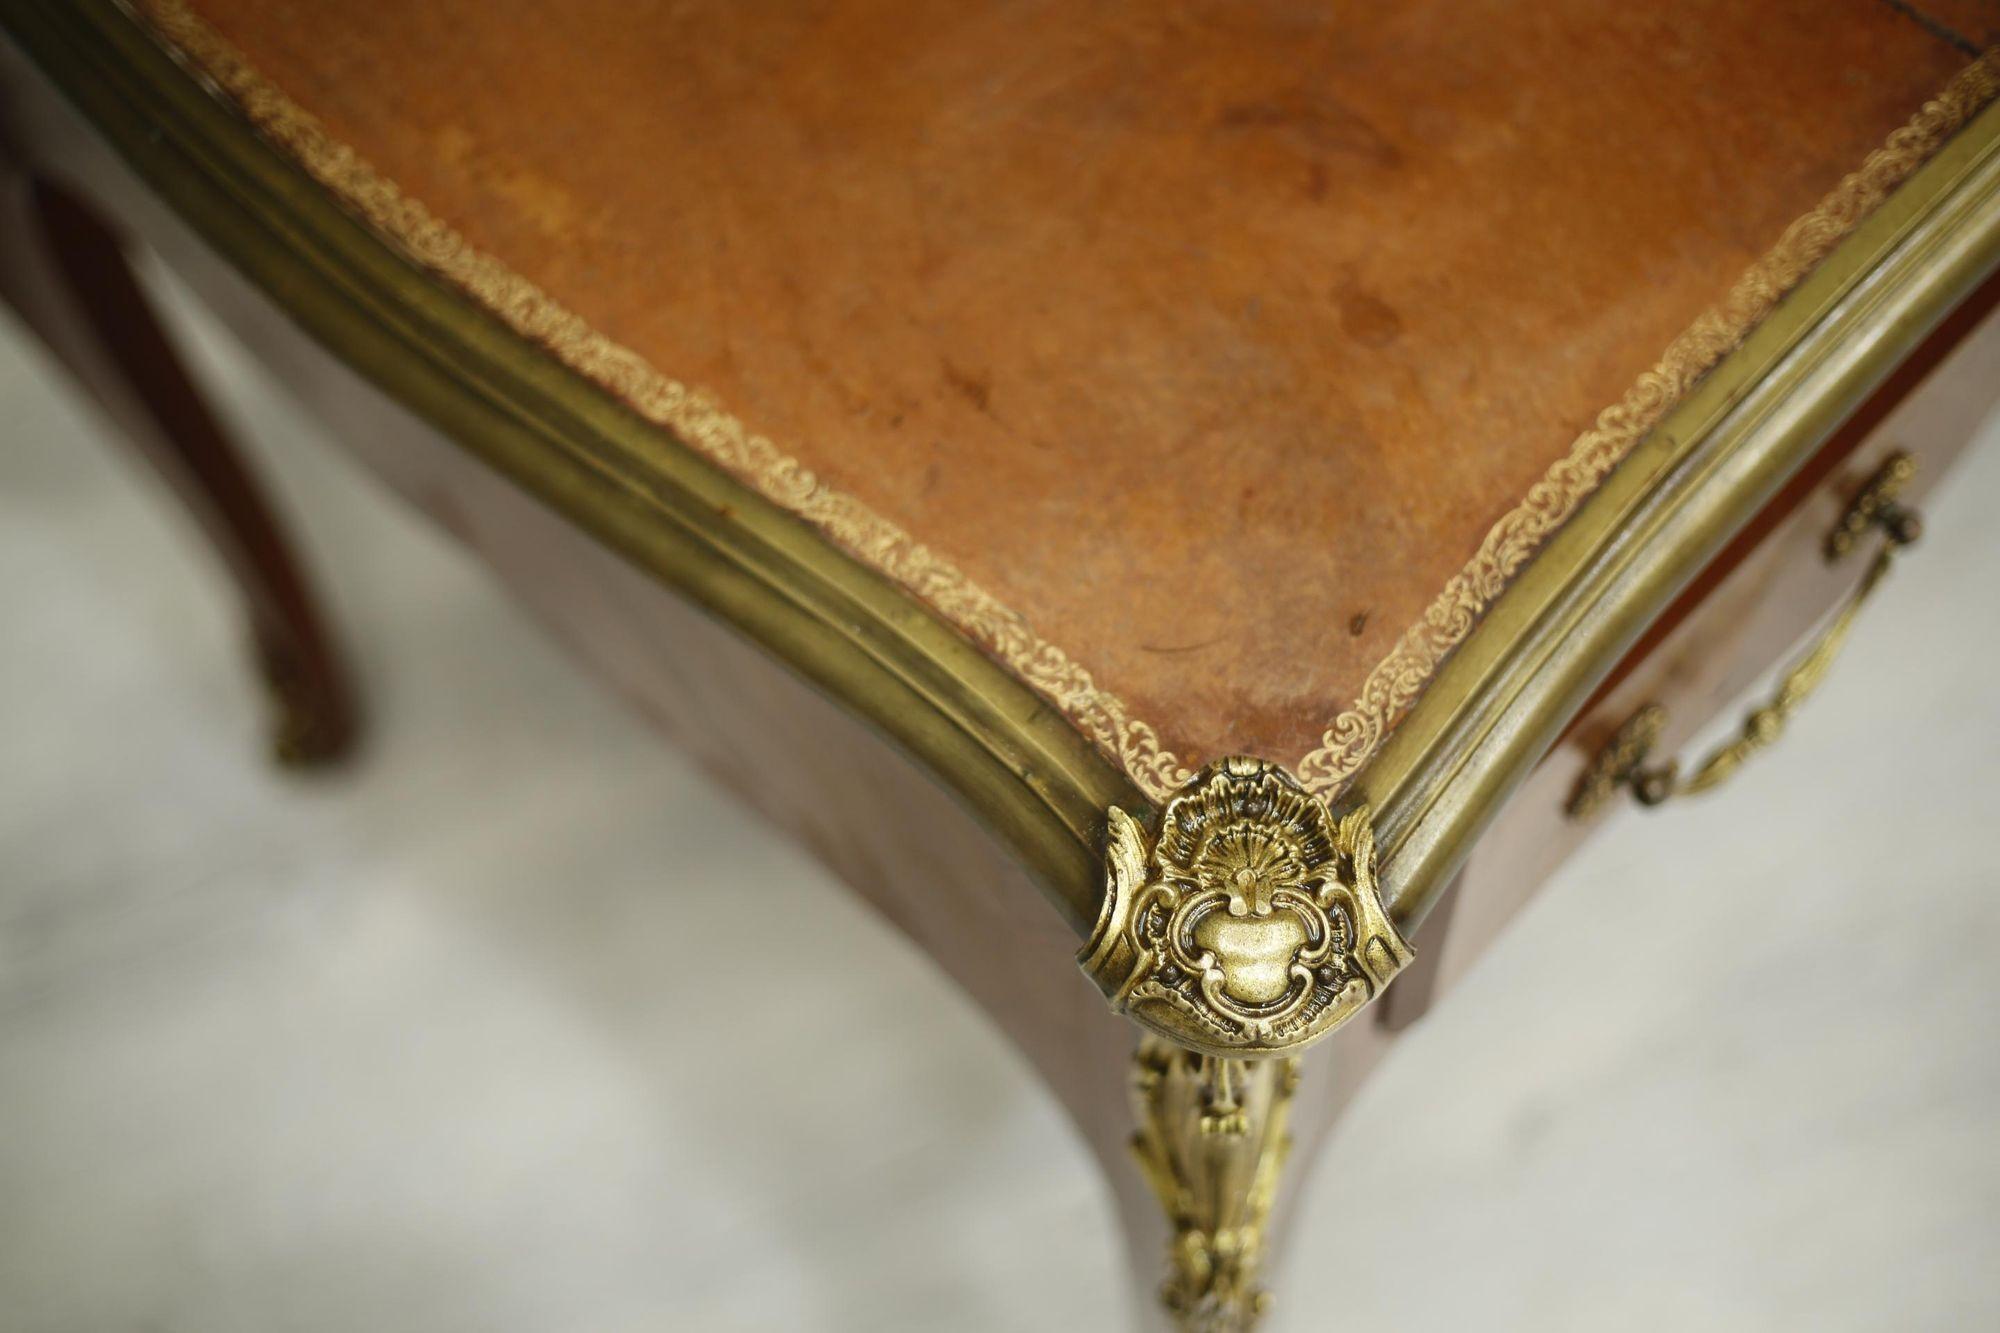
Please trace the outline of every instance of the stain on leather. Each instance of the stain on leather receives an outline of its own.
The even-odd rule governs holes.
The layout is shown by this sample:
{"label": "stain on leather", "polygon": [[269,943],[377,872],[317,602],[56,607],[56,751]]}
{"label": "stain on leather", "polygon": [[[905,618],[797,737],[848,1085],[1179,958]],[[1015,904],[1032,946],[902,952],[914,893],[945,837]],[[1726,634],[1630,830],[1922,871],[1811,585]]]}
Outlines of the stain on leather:
{"label": "stain on leather", "polygon": [[1397,341],[1402,333],[1402,320],[1393,307],[1357,283],[1350,280],[1342,283],[1336,293],[1342,330],[1354,341],[1368,348],[1385,348]]}

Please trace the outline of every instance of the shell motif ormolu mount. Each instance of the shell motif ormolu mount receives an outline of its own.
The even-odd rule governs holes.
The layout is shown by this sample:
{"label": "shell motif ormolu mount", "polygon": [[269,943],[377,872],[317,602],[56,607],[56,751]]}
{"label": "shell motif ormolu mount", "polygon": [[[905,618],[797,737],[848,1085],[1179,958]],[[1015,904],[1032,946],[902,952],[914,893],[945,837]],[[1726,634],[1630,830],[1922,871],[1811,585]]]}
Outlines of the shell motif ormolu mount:
{"label": "shell motif ormolu mount", "polygon": [[1106,904],[1079,961],[1115,1007],[1166,1039],[1208,1054],[1236,1058],[1294,1051],[1328,1033],[1371,1000],[1414,955],[1382,907],[1375,883],[1373,833],[1365,806],[1335,821],[1327,807],[1276,765],[1240,756],[1211,763],[1165,805],[1151,845],[1137,822],[1117,807],[1109,811]]}

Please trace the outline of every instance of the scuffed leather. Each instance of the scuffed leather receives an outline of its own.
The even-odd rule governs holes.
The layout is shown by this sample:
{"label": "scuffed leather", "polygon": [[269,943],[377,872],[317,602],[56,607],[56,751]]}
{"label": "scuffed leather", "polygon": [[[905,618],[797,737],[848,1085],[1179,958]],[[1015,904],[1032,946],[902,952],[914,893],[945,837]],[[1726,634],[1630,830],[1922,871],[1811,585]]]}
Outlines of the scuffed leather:
{"label": "scuffed leather", "polygon": [[1683,327],[1966,61],[1951,44],[1875,0],[1695,0],[1667,7],[1586,0],[1136,4],[1092,0],[803,3],[425,0],[195,0],[195,7],[282,89],[434,213],[668,375],[706,389],[783,449],[942,553],[1091,671],[1191,765],[1228,752],[1300,756],[1501,516]]}

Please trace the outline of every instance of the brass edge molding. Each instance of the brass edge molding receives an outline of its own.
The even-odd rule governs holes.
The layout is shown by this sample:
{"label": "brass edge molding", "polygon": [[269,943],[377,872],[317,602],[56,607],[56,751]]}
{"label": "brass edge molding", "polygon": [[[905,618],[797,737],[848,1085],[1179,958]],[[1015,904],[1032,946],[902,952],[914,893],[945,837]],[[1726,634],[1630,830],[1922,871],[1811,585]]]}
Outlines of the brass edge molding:
{"label": "brass edge molding", "polygon": [[612,341],[522,275],[477,248],[325,129],[314,116],[265,79],[231,43],[180,0],[128,0],[132,7],[191,68],[237,105],[252,124],[297,160],[307,173],[423,266],[458,288],[517,331],[767,498],[817,527],[849,554],[900,584],[1008,666],[1114,757],[1146,795],[1159,800],[1190,776],[1150,725],[1132,715],[1120,698],[1099,687],[1089,672],[949,561],[853,496],[834,489],[765,436],[751,431],[711,396],[665,375],[636,353]]}
{"label": "brass edge molding", "polygon": [[1421,919],[1499,803],[1555,740],[1591,690],[1674,596],[1948,312],[2000,266],[2000,105],[1989,105],[1800,286],[1725,365],[1703,381],[1606,481],[1494,605],[1442,669],[1428,697],[1388,742],[1368,770],[1384,850],[1395,870],[1383,889],[1391,914],[1407,929]]}
{"label": "brass edge molding", "polygon": [[1098,910],[1102,877],[1095,838],[1107,803],[1145,804],[1127,776],[1021,681],[983,654],[906,590],[830,547],[818,533],[690,450],[679,449],[630,410],[419,269],[272,146],[116,0],[0,0],[8,34],[177,216],[316,337],[393,397],[661,580],[680,588],[865,717],[945,778],[982,820],[1012,846],[1080,937]]}
{"label": "brass edge molding", "polygon": [[[1094,681],[1090,673],[947,560],[856,499],[833,489],[703,393],[667,377],[463,238],[325,131],[313,116],[268,83],[230,43],[179,0],[124,0],[306,171],[410,255],[584,375],[774,502],[816,526],[848,553],[903,586],[1009,667],[1109,755],[1148,798],[1162,801],[1193,776],[1150,726]],[[1294,767],[1308,789],[1333,796],[1350,783],[1499,593],[1627,453],[1702,376],[1714,369],[1775,306],[1787,290],[1834,249],[1848,231],[2000,89],[2000,55],[1988,53],[1962,73],[1812,211],[1795,222],[1720,304],[1701,315],[1490,531],[1474,556],[1366,679],[1358,698],[1331,721],[1318,746]]]}
{"label": "brass edge molding", "polygon": [[1167,1215],[1171,1232],[1161,1302],[1182,1328],[1207,1333],[1239,1333],[1252,1327],[1270,1304],[1259,1282],[1270,1213],[1291,1143],[1286,1123],[1300,1074],[1296,1059],[1251,1062],[1205,1058],[1155,1038],[1144,1038],[1134,1059],[1132,1092],[1137,1129],[1132,1142],[1134,1158]]}
{"label": "brass edge molding", "polygon": [[1448,653],[1461,642],[1512,578],[1645,435],[1768,316],[1798,281],[1829,255],[1849,232],[2000,91],[2000,51],[1990,51],[1968,67],[1808,214],[1796,220],[1718,305],[1702,313],[1616,403],[1605,410],[1530,490],[1526,498],[1490,529],[1474,556],[1367,678],[1357,704],[1340,714],[1296,770],[1312,790],[1336,792],[1375,754],[1388,727],[1412,704]]}
{"label": "brass edge molding", "polygon": [[1209,765],[1163,807],[1150,840],[1138,821],[1116,807],[1109,810],[1105,902],[1096,928],[1078,960],[1112,1005],[1155,1035],[1208,1056],[1244,1058],[1295,1052],[1329,1034],[1373,1000],[1414,955],[1379,899],[1371,812],[1363,805],[1338,817],[1280,766],[1250,757],[1231,757]]}
{"label": "brass edge molding", "polygon": [[[1081,936],[1100,907],[1102,871],[1093,828],[1109,804],[1139,809],[1142,796],[1025,690],[962,640],[861,568],[761,514],[762,499],[634,426],[627,426],[609,396],[566,381],[567,371],[525,345],[394,255],[379,234],[345,218],[297,166],[258,141],[236,110],[170,66],[163,47],[112,0],[0,0],[7,25],[122,154],[207,238],[314,332],[397,397],[641,565],[716,610],[926,759],[1015,847]],[[1385,855],[1398,873],[1383,886],[1393,919],[1408,928],[1504,790],[1552,738],[1591,672],[1616,660],[1616,637],[1657,606],[1641,601],[1585,624],[1553,666],[1511,649],[1495,662],[1496,620],[1520,626],[1565,599],[1603,602],[1620,593],[1593,570],[1595,546],[1607,524],[1587,510],[1574,516],[1457,650],[1369,768]],[[1694,397],[1731,398],[1747,390],[1823,313],[1824,302],[1797,316],[1784,309],[1745,340],[1767,344],[1755,357],[1739,348],[1698,385]],[[1721,531],[1767,495],[1734,476],[1662,501],[1691,506],[1684,527]],[[1849,287],[1888,253],[1880,217],[1871,217],[1801,287]],[[1935,314],[1977,279],[1956,259],[1893,280],[1923,289],[1895,310]],[[1811,429],[1789,421],[1749,441],[1733,429],[1709,453],[1796,451]],[[1714,412],[1681,425],[1679,412],[1634,452],[1679,454],[1716,426]],[[1892,195],[1883,214],[1952,203],[1960,183],[1926,167],[1936,182]],[[1685,542],[1623,578],[1650,586],[1689,569]],[[1614,507],[1591,502],[1600,515],[1627,511],[1665,465],[1653,456]],[[870,644],[878,630],[922,645],[918,660]],[[1959,208],[1955,225],[1992,230],[1995,219]],[[1981,117],[1980,152],[1997,137],[1990,113]],[[1486,704],[1522,706],[1500,727]],[[1480,678],[1497,671],[1501,693],[1488,700]],[[1617,490],[1630,468],[1616,470],[1601,489]],[[739,510],[733,523],[712,521],[724,506]],[[1835,420],[1850,397],[1816,414]],[[1902,353],[1884,343],[1882,363]]]}

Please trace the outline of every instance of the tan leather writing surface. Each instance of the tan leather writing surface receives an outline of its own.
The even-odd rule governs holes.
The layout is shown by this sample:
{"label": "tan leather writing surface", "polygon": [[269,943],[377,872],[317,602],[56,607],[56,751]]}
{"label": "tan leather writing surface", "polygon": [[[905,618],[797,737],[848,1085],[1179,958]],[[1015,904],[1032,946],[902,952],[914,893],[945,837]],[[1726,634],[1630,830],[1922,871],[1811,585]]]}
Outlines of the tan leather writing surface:
{"label": "tan leather writing surface", "polygon": [[1560,0],[1531,4],[738,3],[501,5],[464,0],[198,0],[195,8],[260,74],[439,219],[669,377],[706,390],[751,428],[964,572],[1150,725],[1183,763],[1241,751],[1296,762],[1537,479],[1670,342],[1968,60],[1951,38],[1886,5],[1862,0],[1712,0],[1661,7]]}

